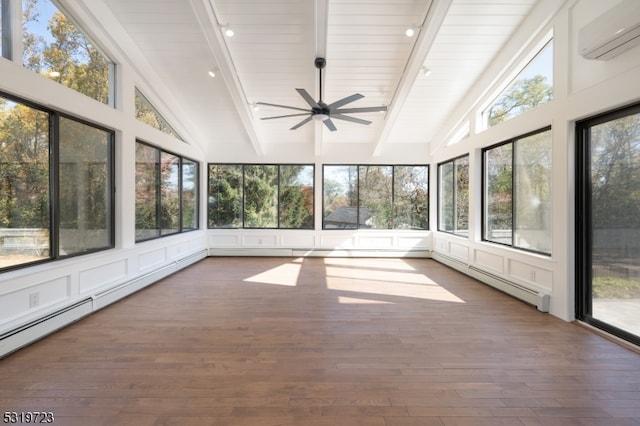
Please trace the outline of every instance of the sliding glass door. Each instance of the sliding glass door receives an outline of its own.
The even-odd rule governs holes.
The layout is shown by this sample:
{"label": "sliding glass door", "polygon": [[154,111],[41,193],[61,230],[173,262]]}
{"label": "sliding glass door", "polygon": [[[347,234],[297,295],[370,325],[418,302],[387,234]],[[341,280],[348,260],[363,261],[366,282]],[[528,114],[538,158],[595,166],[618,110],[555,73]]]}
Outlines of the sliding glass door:
{"label": "sliding glass door", "polygon": [[585,120],[577,124],[578,189],[577,208],[578,253],[577,290],[578,299],[577,308],[578,318],[597,327],[640,345],[640,104]]}

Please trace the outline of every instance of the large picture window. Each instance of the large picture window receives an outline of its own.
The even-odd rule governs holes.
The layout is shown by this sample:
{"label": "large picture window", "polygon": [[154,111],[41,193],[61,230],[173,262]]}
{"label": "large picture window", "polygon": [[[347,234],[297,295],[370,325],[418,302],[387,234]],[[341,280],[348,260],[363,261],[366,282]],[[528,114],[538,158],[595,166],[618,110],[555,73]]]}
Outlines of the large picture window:
{"label": "large picture window", "polygon": [[142,142],[136,142],[136,177],[135,181],[136,191],[136,241],[143,241],[167,235],[198,229],[198,182],[199,170],[197,162],[159,149]]}
{"label": "large picture window", "polygon": [[269,228],[292,229],[313,229],[314,223],[313,209],[314,205],[314,166],[293,164],[282,165],[264,164],[209,164],[208,189],[208,228]]}
{"label": "large picture window", "polygon": [[419,165],[396,166],[392,165],[325,165],[323,169],[323,229],[428,229],[428,165]]}
{"label": "large picture window", "polygon": [[551,187],[552,171],[551,154],[552,148],[551,131],[549,128],[485,149],[483,153],[483,186],[484,190],[483,217],[483,236],[484,240],[545,254],[551,254]]}
{"label": "large picture window", "polygon": [[113,132],[6,96],[0,97],[0,269],[12,268],[40,261],[87,253],[114,247]]}
{"label": "large picture window", "polygon": [[441,231],[463,236],[468,236],[469,216],[469,156],[465,155],[445,162],[438,165],[438,230]]}

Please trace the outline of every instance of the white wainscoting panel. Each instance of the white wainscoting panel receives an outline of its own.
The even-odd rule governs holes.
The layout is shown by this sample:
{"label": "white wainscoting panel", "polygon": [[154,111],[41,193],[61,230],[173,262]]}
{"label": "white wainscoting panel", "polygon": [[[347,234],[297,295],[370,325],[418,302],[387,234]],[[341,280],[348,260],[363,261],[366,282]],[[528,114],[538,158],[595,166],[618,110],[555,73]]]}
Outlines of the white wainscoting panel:
{"label": "white wainscoting panel", "polygon": [[70,285],[71,277],[66,275],[44,282],[38,283],[23,289],[6,294],[1,295],[0,323],[11,321],[16,318],[25,314],[25,312],[33,312],[42,310],[65,301],[70,298]]}
{"label": "white wainscoting panel", "polygon": [[498,255],[479,249],[474,249],[475,264],[479,267],[488,271],[500,274],[504,274],[504,260],[503,256]]}
{"label": "white wainscoting panel", "polygon": [[461,244],[456,242],[450,241],[449,244],[449,252],[451,256],[455,258],[464,262],[469,262],[470,258],[469,247],[465,244]]}
{"label": "white wainscoting panel", "polygon": [[79,271],[78,275],[79,281],[79,290],[80,294],[85,294],[102,287],[119,282],[127,277],[128,271],[128,266],[127,259],[121,259],[116,261],[107,263],[91,268]]}
{"label": "white wainscoting panel", "polygon": [[167,247],[160,247],[155,249],[142,253],[138,256],[138,271],[143,272],[155,268],[162,264],[166,263],[167,259]]}
{"label": "white wainscoting panel", "polygon": [[512,277],[522,281],[531,285],[535,288],[540,288],[549,291],[553,288],[553,276],[552,271],[513,259],[509,259],[508,264],[508,274]]}
{"label": "white wainscoting panel", "polygon": [[257,247],[261,248],[268,247],[273,248],[277,247],[277,234],[259,234],[243,235],[243,245],[247,247]]}
{"label": "white wainscoting panel", "polygon": [[385,236],[364,235],[359,238],[358,246],[362,248],[377,249],[387,249],[394,248],[394,237],[389,235]]}
{"label": "white wainscoting panel", "polygon": [[281,234],[280,239],[280,244],[282,247],[299,248],[312,248],[316,246],[316,237],[313,231],[308,232],[304,231],[298,231],[296,232],[288,232]]}
{"label": "white wainscoting panel", "polygon": [[235,248],[240,247],[241,243],[241,235],[236,233],[229,233],[235,231],[229,231],[222,234],[215,233],[210,235],[209,240],[209,247],[228,248]]}

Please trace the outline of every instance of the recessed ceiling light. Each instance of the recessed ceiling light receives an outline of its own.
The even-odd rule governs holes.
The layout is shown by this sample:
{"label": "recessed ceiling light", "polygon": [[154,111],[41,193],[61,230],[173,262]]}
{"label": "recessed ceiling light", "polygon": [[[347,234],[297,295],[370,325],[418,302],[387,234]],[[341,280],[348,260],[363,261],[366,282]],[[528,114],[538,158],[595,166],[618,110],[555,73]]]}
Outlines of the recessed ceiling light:
{"label": "recessed ceiling light", "polygon": [[209,70],[208,73],[209,76],[213,78],[217,77],[216,76],[216,74],[215,70]]}
{"label": "recessed ceiling light", "polygon": [[411,37],[415,34],[415,30],[412,28],[407,28],[405,32],[405,34],[407,37]]}
{"label": "recessed ceiling light", "polygon": [[225,36],[229,37],[233,37],[235,33],[234,34],[234,30],[228,25],[223,27],[223,32]]}

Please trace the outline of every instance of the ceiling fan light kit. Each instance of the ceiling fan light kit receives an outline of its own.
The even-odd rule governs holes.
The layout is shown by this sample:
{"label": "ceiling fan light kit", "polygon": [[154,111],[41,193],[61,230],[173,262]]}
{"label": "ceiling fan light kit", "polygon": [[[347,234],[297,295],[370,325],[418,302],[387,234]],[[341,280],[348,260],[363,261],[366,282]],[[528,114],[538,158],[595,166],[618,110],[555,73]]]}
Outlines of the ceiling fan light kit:
{"label": "ceiling fan light kit", "polygon": [[364,97],[362,94],[357,93],[341,99],[330,104],[326,104],[323,100],[323,88],[322,69],[326,66],[326,62],[325,58],[319,57],[314,59],[314,65],[319,71],[319,89],[320,99],[316,102],[309,93],[304,89],[299,88],[295,89],[304,100],[308,104],[309,108],[305,108],[261,102],[257,102],[256,105],[261,105],[303,111],[303,113],[264,117],[260,120],[267,120],[300,116],[308,116],[289,130],[295,130],[305,124],[312,120],[322,122],[331,131],[338,130],[331,119],[335,119],[367,125],[371,123],[370,121],[345,115],[344,114],[375,112],[383,112],[387,111],[387,106],[355,108],[341,108],[341,107]]}

